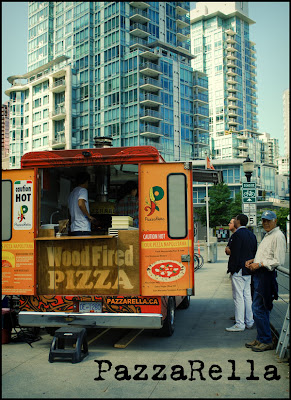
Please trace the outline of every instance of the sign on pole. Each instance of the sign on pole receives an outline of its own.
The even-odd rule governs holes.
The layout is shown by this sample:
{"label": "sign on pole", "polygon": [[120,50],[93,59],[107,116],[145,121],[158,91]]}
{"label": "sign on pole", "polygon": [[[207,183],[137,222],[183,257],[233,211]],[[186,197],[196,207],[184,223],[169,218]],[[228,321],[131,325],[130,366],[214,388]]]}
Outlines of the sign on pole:
{"label": "sign on pole", "polygon": [[244,182],[242,188],[242,200],[243,204],[242,205],[243,213],[248,216],[248,226],[257,226],[257,221],[256,200],[256,183],[254,182]]}
{"label": "sign on pole", "polygon": [[256,203],[256,183],[254,182],[244,182],[242,186],[242,202],[245,203]]}

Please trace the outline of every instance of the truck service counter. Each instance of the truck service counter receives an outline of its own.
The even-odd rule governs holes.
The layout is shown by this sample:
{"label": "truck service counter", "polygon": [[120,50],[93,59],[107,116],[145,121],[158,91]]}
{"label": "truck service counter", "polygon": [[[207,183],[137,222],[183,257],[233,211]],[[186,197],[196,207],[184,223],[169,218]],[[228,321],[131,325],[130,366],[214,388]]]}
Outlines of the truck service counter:
{"label": "truck service counter", "polygon": [[43,237],[35,238],[37,253],[37,279],[38,287],[37,291],[38,295],[64,295],[81,294],[85,295],[94,293],[96,295],[101,294],[140,295],[139,276],[139,232],[136,230],[130,231],[124,230],[118,232],[118,237],[110,235],[77,236]]}

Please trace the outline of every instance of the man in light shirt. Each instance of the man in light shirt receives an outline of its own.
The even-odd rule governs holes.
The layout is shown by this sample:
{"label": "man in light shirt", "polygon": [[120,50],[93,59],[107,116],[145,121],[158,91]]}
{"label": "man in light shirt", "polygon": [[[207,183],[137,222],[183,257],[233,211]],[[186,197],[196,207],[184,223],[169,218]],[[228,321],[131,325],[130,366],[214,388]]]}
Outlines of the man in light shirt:
{"label": "man in light shirt", "polygon": [[286,245],[286,240],[284,235],[276,225],[277,221],[276,214],[272,211],[265,211],[262,215],[262,224],[266,233],[258,248],[254,259],[248,260],[245,265],[253,274],[253,284],[254,288],[252,309],[257,329],[257,339],[244,345],[256,352],[260,352],[274,349],[270,326],[270,315],[273,305],[273,300],[278,298],[278,286],[276,278],[277,273],[275,269],[279,266],[283,266],[285,261]]}
{"label": "man in light shirt", "polygon": [[77,177],[77,187],[73,189],[69,197],[68,202],[69,209],[71,217],[71,236],[86,236],[91,234],[91,223],[96,221],[94,217],[90,216],[89,209],[88,194],[88,190],[90,175],[86,172],[80,173]]}

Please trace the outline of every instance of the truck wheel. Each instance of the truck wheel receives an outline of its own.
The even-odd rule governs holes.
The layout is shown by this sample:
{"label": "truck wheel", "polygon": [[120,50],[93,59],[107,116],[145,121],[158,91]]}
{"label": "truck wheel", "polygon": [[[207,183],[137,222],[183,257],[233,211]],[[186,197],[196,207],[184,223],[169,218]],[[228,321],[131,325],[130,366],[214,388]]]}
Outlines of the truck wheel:
{"label": "truck wheel", "polygon": [[178,308],[181,309],[187,309],[190,305],[190,297],[191,296],[187,295],[180,304]]}
{"label": "truck wheel", "polygon": [[174,334],[175,324],[175,300],[173,297],[169,297],[168,299],[167,310],[167,315],[164,321],[163,326],[160,331],[161,336],[172,336],[173,332]]}

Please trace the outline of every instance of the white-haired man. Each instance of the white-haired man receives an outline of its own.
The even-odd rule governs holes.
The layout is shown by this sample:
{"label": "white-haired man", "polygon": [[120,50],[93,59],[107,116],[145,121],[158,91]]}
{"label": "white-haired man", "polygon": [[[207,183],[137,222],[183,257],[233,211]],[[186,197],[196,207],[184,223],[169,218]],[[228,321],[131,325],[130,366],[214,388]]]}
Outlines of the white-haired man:
{"label": "white-haired man", "polygon": [[254,290],[252,308],[257,330],[257,338],[253,341],[244,345],[256,352],[271,350],[274,348],[270,326],[270,312],[273,306],[273,300],[278,298],[278,286],[276,278],[276,267],[284,265],[286,249],[286,240],[284,235],[277,226],[277,217],[274,211],[264,211],[261,217],[263,227],[266,233],[258,248],[254,259],[246,261],[245,265],[253,274],[253,284]]}

